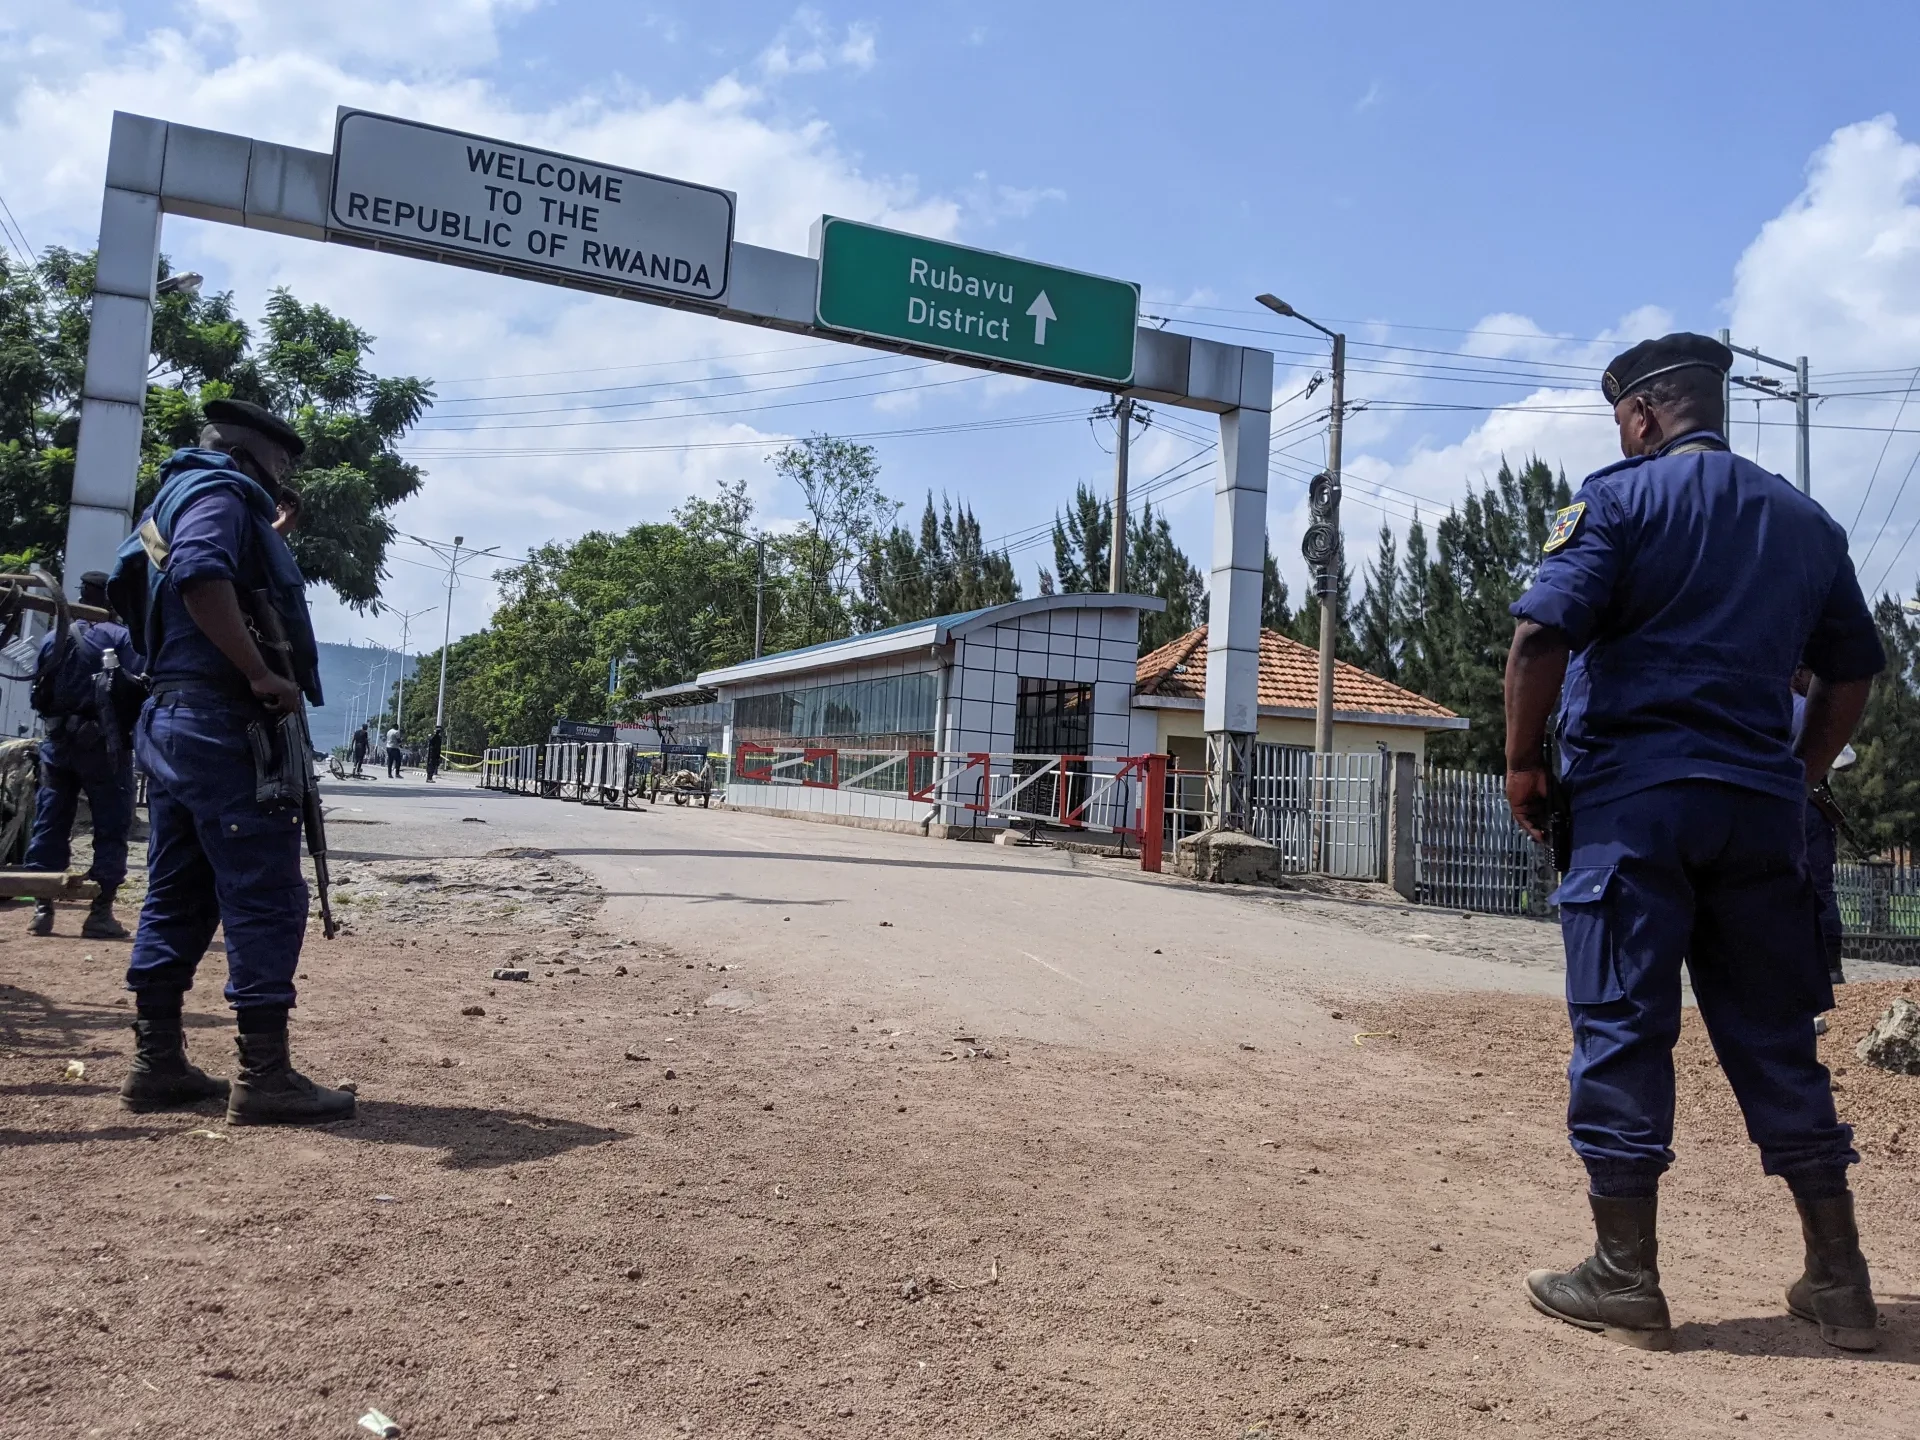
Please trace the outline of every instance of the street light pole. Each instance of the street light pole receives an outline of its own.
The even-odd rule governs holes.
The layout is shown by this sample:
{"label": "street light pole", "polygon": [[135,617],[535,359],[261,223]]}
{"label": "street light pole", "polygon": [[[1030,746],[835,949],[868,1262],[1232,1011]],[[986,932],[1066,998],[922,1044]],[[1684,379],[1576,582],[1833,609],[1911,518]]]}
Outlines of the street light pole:
{"label": "street light pole", "polygon": [[[441,659],[439,670],[439,686],[435,709],[435,729],[444,723],[446,683],[451,636],[452,598],[457,581],[464,536],[455,536],[450,549],[442,542],[432,541],[416,535],[408,537],[448,561],[448,574],[446,586],[446,610]],[[470,560],[497,553],[499,546],[492,546],[467,552],[466,558]]]}
{"label": "street light pole", "polygon": [[396,724],[404,725],[404,687],[409,649],[410,624],[412,619],[430,613],[434,606],[411,612],[396,611],[402,622],[402,644],[400,653],[398,691],[396,702]]}
{"label": "street light pole", "polygon": [[444,705],[450,638],[452,599],[454,586],[456,581],[459,550],[463,540],[463,536],[455,536],[447,580],[446,609],[435,716],[435,729],[439,729],[444,724]]}
{"label": "street light pole", "polygon": [[1332,528],[1334,542],[1315,579],[1320,601],[1318,684],[1315,723],[1315,749],[1324,754],[1333,750],[1333,716],[1335,644],[1338,632],[1339,581],[1343,549],[1340,533],[1339,506],[1341,497],[1344,402],[1345,335],[1300,314],[1287,303],[1270,294],[1260,294],[1256,301],[1278,314],[1299,320],[1329,337],[1332,343],[1331,399],[1328,478],[1324,523]]}

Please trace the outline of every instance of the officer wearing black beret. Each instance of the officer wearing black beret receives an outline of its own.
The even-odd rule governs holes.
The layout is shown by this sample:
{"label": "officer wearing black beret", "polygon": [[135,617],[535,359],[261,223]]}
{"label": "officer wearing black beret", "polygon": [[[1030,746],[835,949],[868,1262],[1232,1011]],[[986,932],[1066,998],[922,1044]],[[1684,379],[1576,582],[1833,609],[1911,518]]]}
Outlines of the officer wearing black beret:
{"label": "officer wearing black beret", "polygon": [[[310,901],[300,862],[302,832],[299,808],[260,805],[248,727],[323,698],[303,578],[283,537],[292,516],[284,488],[305,443],[294,428],[259,404],[220,398],[208,403],[199,447],[177,450],[161,467],[162,487],[118,557],[111,587],[150,663],[152,692],[135,733],[136,754],[149,779],[149,883],[126,979],[136,998],[136,1051],[121,1097],[129,1108],[146,1111],[225,1097],[229,1124],[308,1123],[344,1118],[354,1112],[353,1094],[317,1085],[292,1067],[287,1026]],[[239,1069],[230,1087],[186,1060],[180,1009],[217,926],[224,930],[228,1004],[236,1011]],[[293,681],[266,664],[250,620],[261,603],[271,606],[288,638]]]}
{"label": "officer wearing black beret", "polygon": [[[1814,1017],[1834,1004],[1806,862],[1802,817],[1810,778],[1821,779],[1855,728],[1885,657],[1837,523],[1785,480],[1729,452],[1723,389],[1732,353],[1709,337],[1682,333],[1642,342],[1615,358],[1602,379],[1626,460],[1591,475],[1554,521],[1537,581],[1511,608],[1518,622],[1506,670],[1507,794],[1517,820],[1542,839],[1551,815],[1542,741],[1557,707],[1561,778],[1571,811],[1571,864],[1557,893],[1567,960],[1566,992],[1573,1033],[1569,1135],[1588,1172],[1596,1251],[1570,1272],[1534,1271],[1525,1282],[1531,1303],[1546,1314],[1646,1349],[1671,1345],[1671,1323],[1657,1268],[1658,1180],[1671,1163],[1683,960],[1699,1010],[1768,1174],[1783,1177],[1800,1209],[1806,1270],[1787,1292],[1787,1307],[1837,1347],[1874,1349],[1877,1313],[1855,1224],[1846,1168],[1857,1159],[1817,1054]],[[1788,680],[1803,662],[1813,673],[1797,744]]]}

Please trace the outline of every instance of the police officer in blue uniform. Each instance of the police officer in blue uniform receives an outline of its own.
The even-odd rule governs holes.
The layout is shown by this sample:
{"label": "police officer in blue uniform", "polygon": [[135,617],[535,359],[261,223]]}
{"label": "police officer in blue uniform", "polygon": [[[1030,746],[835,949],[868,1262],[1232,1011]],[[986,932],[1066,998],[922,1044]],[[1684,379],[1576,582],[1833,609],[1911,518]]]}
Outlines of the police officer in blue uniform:
{"label": "police officer in blue uniform", "polygon": [[[88,876],[100,887],[80,930],[89,939],[127,939],[129,933],[113,914],[115,895],[127,873],[128,840],[135,808],[128,698],[141,665],[125,626],[110,621],[75,621],[66,632],[50,632],[40,647],[31,694],[45,726],[33,828],[24,863],[27,869],[66,872],[71,858],[71,834],[81,793],[86,795],[91,815],[93,854]],[[81,604],[107,609],[106,574],[89,572],[81,577]],[[56,914],[53,900],[37,900],[29,933],[51,935]]]}
{"label": "police officer in blue uniform", "polygon": [[[1535,1271],[1525,1279],[1530,1302],[1545,1314],[1645,1349],[1671,1345],[1671,1321],[1657,1271],[1657,1182],[1671,1163],[1675,1084],[1671,1052],[1680,1030],[1683,960],[1703,1019],[1768,1174],[1785,1179],[1801,1217],[1807,1268],[1787,1292],[1787,1308],[1838,1347],[1873,1349],[1878,1317],[1855,1225],[1846,1167],[1857,1159],[1816,1051],[1815,1016],[1833,1005],[1805,857],[1803,818],[1809,777],[1822,777],[1856,726],[1885,655],[1848,557],[1845,530],[1784,480],[1729,452],[1723,429],[1727,348],[1701,335],[1677,334],[1639,344],[1612,361],[1603,378],[1626,460],[1592,475],[1555,519],[1537,581],[1511,608],[1518,622],[1507,666],[1507,795],[1517,820],[1540,839],[1557,823],[1542,746],[1555,707],[1572,860],[1559,891],[1571,1026],[1569,1138],[1588,1171],[1596,1251],[1570,1272]],[[1813,672],[1797,751],[1788,680],[1803,661]]]}
{"label": "police officer in blue uniform", "polygon": [[[291,1066],[287,1028],[310,899],[301,868],[301,815],[298,807],[263,808],[258,802],[248,726],[298,707],[302,689],[315,705],[322,699],[302,576],[274,522],[293,509],[281,502],[282,487],[304,445],[297,432],[262,406],[230,400],[210,401],[200,447],[177,451],[163,464],[161,491],[118,556],[111,591],[150,661],[152,691],[134,736],[150,798],[149,886],[126,978],[137,1002],[136,1056],[122,1092],[123,1105],[143,1111],[227,1096],[230,1124],[325,1122],[353,1114],[353,1094],[316,1085]],[[190,1065],[184,1051],[180,1005],[217,926],[224,928],[228,977],[225,994],[237,1017],[239,1068],[231,1087]],[[277,675],[262,656],[248,610],[259,592],[273,606],[289,638],[296,683]]]}

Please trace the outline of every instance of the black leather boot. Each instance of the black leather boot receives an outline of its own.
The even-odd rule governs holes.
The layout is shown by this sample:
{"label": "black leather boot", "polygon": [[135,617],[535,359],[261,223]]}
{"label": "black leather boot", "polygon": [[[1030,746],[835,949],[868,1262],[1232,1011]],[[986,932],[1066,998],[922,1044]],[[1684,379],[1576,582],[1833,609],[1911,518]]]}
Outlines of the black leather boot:
{"label": "black leather boot", "polygon": [[191,1106],[207,1100],[227,1100],[229,1082],[209,1076],[187,1060],[181,1018],[176,1014],[169,1016],[140,1015],[132,1026],[136,1039],[135,1053],[121,1091],[121,1103],[125,1109],[140,1112]]}
{"label": "black leather boot", "polygon": [[350,1092],[318,1085],[292,1068],[285,1029],[240,1035],[236,1039],[241,1066],[230,1093],[227,1118],[229,1125],[258,1124],[317,1124],[349,1118],[354,1114],[355,1096]]}
{"label": "black leather boot", "polygon": [[103,887],[92,902],[80,932],[83,938],[117,940],[130,938],[130,932],[114,917],[113,908],[117,888]]}
{"label": "black leather boot", "polygon": [[1871,1290],[1869,1267],[1859,1245],[1852,1193],[1848,1192],[1834,1197],[1796,1201],[1801,1219],[1806,1252],[1805,1273],[1787,1290],[1786,1303],[1792,1315],[1817,1325],[1822,1339],[1837,1348],[1867,1352],[1878,1348],[1877,1309]]}
{"label": "black leather boot", "polygon": [[37,899],[34,903],[34,912],[29,927],[29,934],[36,936],[48,936],[52,934],[55,915],[55,906],[51,900]]}
{"label": "black leather boot", "polygon": [[1533,1271],[1525,1278],[1529,1300],[1537,1310],[1625,1345],[1654,1351],[1672,1348],[1672,1330],[1668,1304],[1660,1288],[1657,1266],[1657,1198],[1617,1198],[1589,1195],[1597,1237],[1594,1254],[1569,1272]]}

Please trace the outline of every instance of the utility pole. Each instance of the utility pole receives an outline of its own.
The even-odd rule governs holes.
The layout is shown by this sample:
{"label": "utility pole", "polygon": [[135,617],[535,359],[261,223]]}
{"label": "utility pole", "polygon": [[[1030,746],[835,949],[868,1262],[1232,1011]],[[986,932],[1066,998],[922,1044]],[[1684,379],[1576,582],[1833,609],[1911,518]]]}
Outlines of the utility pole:
{"label": "utility pole", "polygon": [[[409,537],[447,561],[446,608],[442,650],[439,671],[439,684],[435,710],[435,729],[444,723],[445,696],[451,625],[452,598],[457,581],[464,536],[455,536],[450,547],[443,543],[414,535]],[[492,546],[485,549],[468,551],[465,558],[469,561],[497,553],[499,546]]]}
{"label": "utility pole", "polygon": [[1276,313],[1297,319],[1331,338],[1332,345],[1331,400],[1328,452],[1329,462],[1323,494],[1315,498],[1314,519],[1302,544],[1307,559],[1314,567],[1320,606],[1320,623],[1315,738],[1315,751],[1328,754],[1333,748],[1333,710],[1336,640],[1338,632],[1339,581],[1342,555],[1339,510],[1341,492],[1344,395],[1345,336],[1305,316],[1271,294],[1256,296],[1257,301]]}
{"label": "utility pole", "polygon": [[1783,379],[1757,373],[1744,377],[1728,374],[1723,391],[1725,407],[1724,420],[1731,432],[1730,410],[1733,386],[1737,385],[1767,398],[1790,400],[1794,403],[1796,432],[1795,463],[1795,485],[1805,494],[1810,494],[1810,401],[1821,398],[1810,390],[1808,357],[1800,356],[1791,362],[1767,355],[1757,350],[1733,345],[1729,329],[1721,329],[1718,337],[1733,353],[1793,373],[1792,389],[1785,389]]}
{"label": "utility pole", "polygon": [[765,536],[763,532],[756,539],[757,559],[757,568],[755,590],[755,607],[753,659],[761,658],[763,645],[763,612],[765,569]]}
{"label": "utility pole", "polygon": [[1128,477],[1131,420],[1135,403],[1131,397],[1121,397],[1113,404],[1117,428],[1115,486],[1110,539],[1109,592],[1115,594],[1124,593],[1126,588]]}

